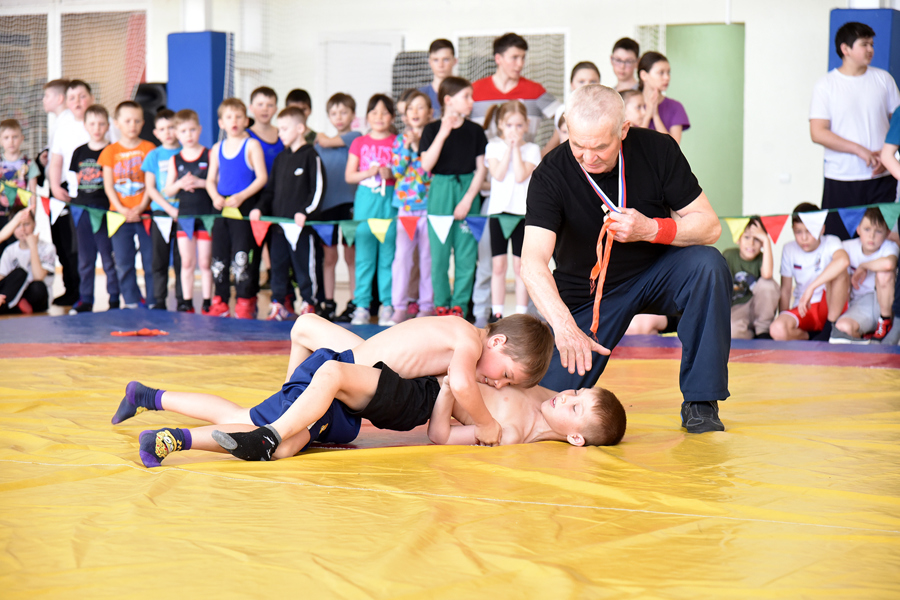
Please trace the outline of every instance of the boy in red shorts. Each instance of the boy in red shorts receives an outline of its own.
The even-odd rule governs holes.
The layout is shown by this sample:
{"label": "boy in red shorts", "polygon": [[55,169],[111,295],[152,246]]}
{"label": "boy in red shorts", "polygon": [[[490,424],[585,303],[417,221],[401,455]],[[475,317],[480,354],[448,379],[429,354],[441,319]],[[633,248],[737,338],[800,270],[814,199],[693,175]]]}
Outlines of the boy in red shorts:
{"label": "boy in red shorts", "polygon": [[[782,255],[780,313],[770,327],[770,334],[774,340],[805,340],[809,339],[828,341],[835,322],[846,309],[849,297],[850,281],[848,273],[849,258],[838,237],[824,234],[824,224],[818,232],[811,232],[804,223],[801,214],[820,210],[814,204],[802,203],[793,210],[792,225],[795,241],[786,244]],[[793,288],[794,307],[790,308]]]}

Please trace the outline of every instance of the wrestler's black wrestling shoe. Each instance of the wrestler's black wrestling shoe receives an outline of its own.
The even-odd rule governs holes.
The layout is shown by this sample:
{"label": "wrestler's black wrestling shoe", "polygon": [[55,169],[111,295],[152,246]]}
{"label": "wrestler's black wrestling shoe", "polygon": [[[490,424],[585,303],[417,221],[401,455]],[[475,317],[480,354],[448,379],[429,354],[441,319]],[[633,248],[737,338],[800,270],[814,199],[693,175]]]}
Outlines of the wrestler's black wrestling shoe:
{"label": "wrestler's black wrestling shoe", "polygon": [[714,431],[724,431],[725,429],[718,415],[718,404],[716,400],[711,402],[686,402],[682,404],[681,412],[682,420],[682,427],[687,429],[688,433],[702,433]]}

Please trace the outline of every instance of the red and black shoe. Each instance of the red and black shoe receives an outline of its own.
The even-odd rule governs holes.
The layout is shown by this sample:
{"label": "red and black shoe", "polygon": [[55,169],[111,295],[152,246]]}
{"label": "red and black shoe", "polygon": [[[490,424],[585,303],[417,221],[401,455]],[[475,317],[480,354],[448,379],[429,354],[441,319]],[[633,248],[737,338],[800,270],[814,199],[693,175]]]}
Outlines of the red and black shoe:
{"label": "red and black shoe", "polygon": [[223,301],[222,296],[214,296],[208,309],[202,312],[205,316],[228,317],[229,315],[229,307],[227,303]]}
{"label": "red and black shoe", "polygon": [[875,331],[870,334],[870,339],[878,341],[883,340],[892,329],[893,317],[884,318],[880,317]]}

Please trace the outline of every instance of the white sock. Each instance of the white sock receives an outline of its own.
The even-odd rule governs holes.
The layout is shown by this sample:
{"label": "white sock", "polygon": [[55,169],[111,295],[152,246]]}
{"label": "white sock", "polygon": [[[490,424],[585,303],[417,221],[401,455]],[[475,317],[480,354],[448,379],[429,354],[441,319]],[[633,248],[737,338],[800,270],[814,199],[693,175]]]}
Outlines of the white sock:
{"label": "white sock", "polygon": [[526,314],[528,309],[529,308],[525,305],[516,305],[516,314]]}
{"label": "white sock", "polygon": [[504,307],[503,305],[492,305],[492,314],[502,316]]}

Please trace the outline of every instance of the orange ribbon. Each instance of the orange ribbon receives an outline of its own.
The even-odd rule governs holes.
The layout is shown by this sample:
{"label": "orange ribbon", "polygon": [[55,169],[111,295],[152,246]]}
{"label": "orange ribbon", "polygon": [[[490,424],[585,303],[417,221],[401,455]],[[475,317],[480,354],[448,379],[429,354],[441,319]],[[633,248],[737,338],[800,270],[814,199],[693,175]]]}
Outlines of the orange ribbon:
{"label": "orange ribbon", "polygon": [[[593,309],[593,317],[590,329],[596,342],[600,343],[597,339],[596,334],[599,324],[599,309],[603,291],[614,236],[608,233],[609,227],[614,221],[609,219],[604,222],[599,235],[596,248],[597,258],[597,264],[592,268],[590,280],[591,284],[591,293],[596,292]],[[603,238],[606,234],[605,251]]]}

